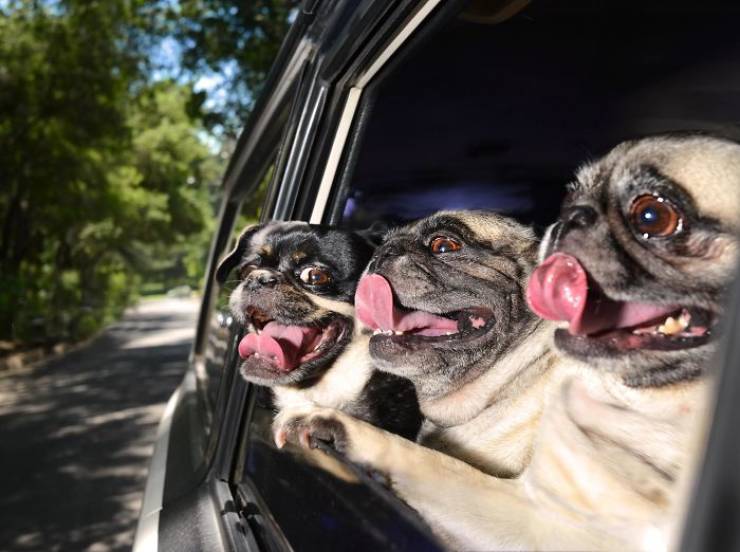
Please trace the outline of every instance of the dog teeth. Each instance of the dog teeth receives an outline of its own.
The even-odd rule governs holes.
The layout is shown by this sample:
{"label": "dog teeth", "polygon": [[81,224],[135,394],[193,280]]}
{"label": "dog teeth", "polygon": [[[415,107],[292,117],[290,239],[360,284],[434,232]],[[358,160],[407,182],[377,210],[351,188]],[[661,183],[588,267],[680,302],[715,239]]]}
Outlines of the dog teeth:
{"label": "dog teeth", "polygon": [[[386,335],[386,336],[395,334],[393,330],[385,330],[378,329],[374,330],[373,335]],[[396,335],[400,335],[404,333],[402,332],[395,332]]]}
{"label": "dog teeth", "polygon": [[689,325],[691,316],[685,309],[678,318],[668,317],[666,319],[662,325],[657,328],[659,332],[665,335],[675,335],[685,330]]}
{"label": "dog teeth", "polygon": [[394,334],[397,335],[403,335],[404,332],[400,331],[395,331]]}

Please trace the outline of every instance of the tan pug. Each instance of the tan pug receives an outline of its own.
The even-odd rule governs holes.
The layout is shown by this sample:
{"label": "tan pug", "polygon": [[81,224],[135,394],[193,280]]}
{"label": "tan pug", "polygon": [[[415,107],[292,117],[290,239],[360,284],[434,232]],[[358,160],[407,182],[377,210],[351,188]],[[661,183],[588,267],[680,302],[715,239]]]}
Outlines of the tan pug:
{"label": "tan pug", "polygon": [[740,145],[720,139],[693,135],[673,135],[623,143],[605,157],[580,169],[565,203],[560,221],[549,230],[542,249],[547,258],[532,276],[528,292],[530,304],[541,316],[569,323],[555,333],[555,344],[573,362],[558,368],[531,464],[515,481],[491,477],[454,458],[406,441],[327,408],[294,413],[294,431],[287,439],[312,447],[319,441],[331,443],[352,461],[385,473],[393,489],[428,521],[437,533],[457,549],[664,549],[670,541],[669,529],[677,522],[679,480],[686,480],[688,459],[702,441],[699,424],[707,407],[707,362],[715,351],[724,295],[735,274],[740,216]]}
{"label": "tan pug", "polygon": [[525,282],[535,263],[538,243],[532,230],[500,215],[481,211],[441,212],[392,232],[377,249],[356,291],[356,317],[374,332],[369,347],[376,368],[409,379],[415,386],[425,422],[418,442],[464,460],[489,474],[510,478],[519,474],[530,461],[534,437],[542,409],[544,392],[555,357],[551,349],[551,325],[533,316],[525,304]]}

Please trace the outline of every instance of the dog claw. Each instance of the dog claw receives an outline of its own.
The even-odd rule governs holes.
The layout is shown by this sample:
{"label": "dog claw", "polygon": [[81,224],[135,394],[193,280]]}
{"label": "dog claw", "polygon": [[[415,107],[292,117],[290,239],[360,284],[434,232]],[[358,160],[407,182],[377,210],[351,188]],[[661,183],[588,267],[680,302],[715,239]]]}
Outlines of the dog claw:
{"label": "dog claw", "polygon": [[307,428],[303,428],[299,433],[299,441],[301,445],[305,448],[313,448],[311,445],[311,431]]}
{"label": "dog claw", "polygon": [[286,430],[281,428],[282,429],[277,430],[274,436],[274,440],[276,445],[278,449],[282,449],[287,442],[288,436]]}

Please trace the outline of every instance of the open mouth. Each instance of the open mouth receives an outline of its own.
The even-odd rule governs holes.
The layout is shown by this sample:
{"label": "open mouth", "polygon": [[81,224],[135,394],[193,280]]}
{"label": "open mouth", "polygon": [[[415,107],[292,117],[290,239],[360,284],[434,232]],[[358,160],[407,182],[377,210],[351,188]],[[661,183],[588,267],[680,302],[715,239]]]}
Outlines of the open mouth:
{"label": "open mouth", "polygon": [[356,316],[362,323],[373,331],[374,339],[389,338],[396,343],[435,343],[473,338],[486,333],[496,321],[491,310],[480,307],[473,307],[436,314],[429,312],[405,308],[395,301],[391,286],[387,279],[378,274],[370,274],[360,280],[355,297]]}
{"label": "open mouth", "polygon": [[244,368],[248,373],[251,368],[267,369],[279,373],[288,373],[309,362],[318,361],[333,352],[340,341],[346,335],[349,324],[341,318],[333,318],[323,324],[302,325],[284,324],[276,320],[260,309],[251,306],[246,309],[247,321],[247,332],[242,338],[238,346],[238,354],[245,362]]}
{"label": "open mouth", "polygon": [[710,340],[717,318],[711,311],[691,306],[612,300],[602,293],[595,284],[591,283],[584,269],[574,257],[561,253],[556,253],[547,258],[533,273],[527,291],[527,299],[532,310],[542,318],[569,322],[568,330],[557,330],[555,342],[571,350],[582,350],[588,342],[619,352],[642,349],[651,350],[677,350],[701,346]]}

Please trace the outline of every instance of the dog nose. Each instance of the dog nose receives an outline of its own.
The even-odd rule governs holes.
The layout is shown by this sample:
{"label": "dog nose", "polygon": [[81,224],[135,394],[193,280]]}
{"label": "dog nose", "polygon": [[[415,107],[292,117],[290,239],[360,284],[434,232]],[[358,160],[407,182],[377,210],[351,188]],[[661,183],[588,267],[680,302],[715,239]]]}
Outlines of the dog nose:
{"label": "dog nose", "polygon": [[278,275],[273,271],[261,269],[251,271],[246,279],[246,285],[248,289],[255,290],[264,287],[274,287],[278,281]]}
{"label": "dog nose", "polygon": [[588,205],[577,205],[567,209],[562,213],[561,218],[565,226],[572,228],[585,228],[595,223],[598,216],[598,214],[595,209]]}

